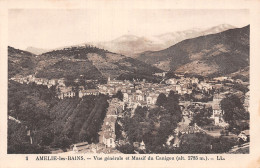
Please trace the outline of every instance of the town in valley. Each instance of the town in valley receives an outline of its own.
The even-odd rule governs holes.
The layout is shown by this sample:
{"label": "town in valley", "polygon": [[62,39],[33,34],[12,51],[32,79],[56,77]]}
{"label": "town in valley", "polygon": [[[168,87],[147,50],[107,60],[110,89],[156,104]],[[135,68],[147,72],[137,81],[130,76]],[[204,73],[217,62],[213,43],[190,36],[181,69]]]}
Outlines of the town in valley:
{"label": "town in valley", "polygon": [[[10,10],[8,58],[8,154],[50,154],[69,155],[74,160],[73,154],[236,154],[248,154],[250,145],[250,79],[249,51],[250,45],[250,26],[247,20],[231,19],[239,14],[247,16],[247,12],[243,10],[233,11],[224,10],[219,12],[210,10],[204,11],[213,18],[219,17],[216,23],[197,10],[166,11],[167,15],[161,11],[155,11],[156,15],[147,11],[123,11],[121,16],[133,17],[117,23],[118,19],[109,27],[104,28],[99,25],[99,29],[93,30],[92,25],[100,23],[92,22],[93,18],[104,16],[84,13],[90,11],[70,10],[50,11],[46,10],[28,11],[22,11]],[[205,24],[192,22],[198,26],[186,25],[187,29],[177,26],[193,20],[185,17],[191,14]],[[188,20],[172,25],[168,24],[177,20],[175,12],[179,12],[178,17]],[[21,25],[15,20],[19,17],[29,19],[27,24]],[[133,155],[134,160],[145,160],[146,156]],[[156,160],[171,160],[175,158],[157,156]],[[224,23],[223,16],[227,16],[232,25]],[[138,24],[138,19],[143,19],[144,14],[146,19],[141,22],[148,25]],[[16,29],[24,25],[24,34]],[[45,18],[45,14],[51,15],[57,12],[53,17]],[[45,32],[43,28],[50,29],[51,35]],[[39,15],[48,20],[39,21]],[[68,20],[74,20],[75,24],[68,24]],[[164,26],[157,30],[161,23],[170,27]],[[119,25],[126,25],[121,28],[112,28]],[[35,39],[35,34],[39,34],[39,39]],[[99,160],[100,156],[96,155],[95,159]],[[45,39],[49,41],[41,45]],[[117,13],[110,16],[117,17]],[[32,45],[43,47],[37,48]],[[223,160],[222,156],[217,159]]]}
{"label": "town in valley", "polygon": [[[10,78],[10,81],[14,81],[24,85],[44,86],[49,89],[53,88],[56,96],[60,101],[78,99],[85,99],[83,97],[105,95],[109,97],[107,101],[109,105],[106,112],[100,131],[98,132],[99,138],[98,143],[79,142],[81,143],[70,144],[68,151],[75,153],[121,153],[120,148],[127,146],[132,146],[133,152],[138,153],[146,153],[146,145],[143,139],[137,139],[130,144],[127,133],[128,130],[124,130],[125,126],[125,119],[132,119],[139,116],[141,121],[140,124],[145,124],[145,118],[151,114],[150,110],[161,108],[164,110],[164,106],[170,96],[175,97],[181,117],[176,127],[167,137],[162,145],[170,149],[176,149],[180,146],[182,136],[186,135],[199,133],[216,137],[225,137],[233,139],[240,143],[245,144],[249,143],[249,134],[248,129],[242,130],[238,132],[233,132],[236,130],[228,130],[229,126],[229,122],[224,119],[225,110],[221,105],[221,101],[227,100],[234,97],[240,99],[243,106],[244,110],[248,112],[249,102],[249,83],[241,80],[223,76],[214,78],[188,77],[184,74],[176,74],[174,78],[166,78],[166,72],[152,74],[162,79],[160,83],[154,83],[148,82],[144,79],[122,80],[116,80],[108,77],[107,83],[101,84],[96,80],[86,80],[78,79],[74,80],[74,86],[66,86],[66,78],[57,79],[37,78],[35,75],[21,76]],[[88,89],[86,85],[80,85],[81,82],[86,83],[91,83],[95,88]],[[248,120],[238,121],[245,125],[249,125]],[[9,115],[9,119],[20,123],[20,121]],[[146,113],[137,115],[138,111]],[[53,152],[61,152],[60,148],[59,150]],[[31,136],[29,129],[28,136]],[[200,123],[196,124],[196,119]]]}

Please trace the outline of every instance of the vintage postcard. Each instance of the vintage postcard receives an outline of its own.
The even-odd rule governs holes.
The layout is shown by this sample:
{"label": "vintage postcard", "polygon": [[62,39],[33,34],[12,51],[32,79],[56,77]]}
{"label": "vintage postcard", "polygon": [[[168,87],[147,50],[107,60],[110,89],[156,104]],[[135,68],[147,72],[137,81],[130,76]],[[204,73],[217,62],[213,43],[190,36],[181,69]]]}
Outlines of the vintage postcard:
{"label": "vintage postcard", "polygon": [[260,123],[259,98],[260,88],[259,79],[260,11],[260,1],[182,1],[50,1],[0,1],[1,87],[1,157],[0,167],[192,167],[247,167],[260,168]]}

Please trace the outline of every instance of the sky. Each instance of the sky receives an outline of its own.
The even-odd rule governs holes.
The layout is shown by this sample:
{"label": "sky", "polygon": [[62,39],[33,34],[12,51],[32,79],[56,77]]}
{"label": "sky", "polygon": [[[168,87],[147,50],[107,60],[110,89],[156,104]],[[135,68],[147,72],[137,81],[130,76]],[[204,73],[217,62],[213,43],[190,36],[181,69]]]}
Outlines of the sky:
{"label": "sky", "polygon": [[133,9],[115,10],[109,9],[105,10],[91,9],[73,9],[69,10],[63,9],[11,9],[8,14],[8,45],[21,49],[25,49],[28,47],[34,47],[46,49],[51,49],[60,47],[80,44],[88,42],[109,41],[117,38],[123,35],[152,36],[171,32],[187,30],[197,28],[208,28],[222,24],[229,24],[239,28],[249,24],[249,14],[248,10],[228,9],[230,10],[193,10],[189,9],[185,10],[181,9],[172,9],[168,10],[164,9]]}

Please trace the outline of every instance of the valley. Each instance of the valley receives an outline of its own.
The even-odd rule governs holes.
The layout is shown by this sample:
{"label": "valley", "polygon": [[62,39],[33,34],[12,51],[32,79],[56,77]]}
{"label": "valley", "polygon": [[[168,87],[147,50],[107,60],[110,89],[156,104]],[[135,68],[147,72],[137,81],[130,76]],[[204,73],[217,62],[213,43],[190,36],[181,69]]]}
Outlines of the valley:
{"label": "valley", "polygon": [[35,54],[8,46],[8,153],[123,153],[128,154],[205,153],[228,153],[234,146],[249,143],[249,89],[249,26],[238,28],[223,25],[204,31],[192,31],[184,33],[179,32],[182,36],[171,34],[177,39],[173,43],[173,37],[168,39],[169,34],[158,37],[164,44],[157,47],[149,40],[132,36],[124,36],[111,42],[112,50],[102,49],[102,47],[91,45],[72,46]]}

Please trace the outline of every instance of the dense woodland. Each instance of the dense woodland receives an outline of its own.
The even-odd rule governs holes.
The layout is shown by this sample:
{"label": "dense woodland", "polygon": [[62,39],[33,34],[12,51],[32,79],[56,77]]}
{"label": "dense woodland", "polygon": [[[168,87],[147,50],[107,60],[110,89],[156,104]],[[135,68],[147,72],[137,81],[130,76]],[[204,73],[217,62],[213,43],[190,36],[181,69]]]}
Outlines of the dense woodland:
{"label": "dense woodland", "polygon": [[[108,105],[108,97],[104,95],[94,96],[85,96],[81,99],[77,98],[69,98],[61,100],[58,100],[55,95],[55,90],[52,88],[49,89],[45,86],[38,86],[33,84],[25,85],[10,81],[9,83],[8,98],[8,115],[13,117],[20,121],[21,123],[16,122],[12,120],[9,120],[8,125],[8,153],[47,153],[54,148],[61,148],[65,150],[73,143],[85,141],[92,142],[98,142],[98,131],[100,130]],[[30,138],[33,140],[31,145]]]}

